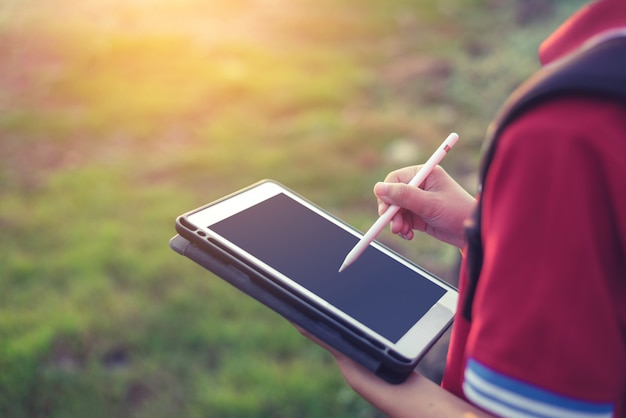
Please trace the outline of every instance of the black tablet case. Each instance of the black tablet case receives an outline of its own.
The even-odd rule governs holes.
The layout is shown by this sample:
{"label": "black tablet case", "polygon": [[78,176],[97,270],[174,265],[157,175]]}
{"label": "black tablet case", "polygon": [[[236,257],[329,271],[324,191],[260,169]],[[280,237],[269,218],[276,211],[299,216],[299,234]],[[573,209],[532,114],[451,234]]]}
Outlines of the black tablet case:
{"label": "black tablet case", "polygon": [[250,268],[223,250],[218,247],[200,246],[177,234],[170,241],[170,245],[173,250],[197,263],[245,293],[267,306],[285,318],[325,343],[343,353],[388,382],[395,384],[404,382],[414,369],[421,358],[407,359],[341,323],[309,303],[291,293],[260,273]]}

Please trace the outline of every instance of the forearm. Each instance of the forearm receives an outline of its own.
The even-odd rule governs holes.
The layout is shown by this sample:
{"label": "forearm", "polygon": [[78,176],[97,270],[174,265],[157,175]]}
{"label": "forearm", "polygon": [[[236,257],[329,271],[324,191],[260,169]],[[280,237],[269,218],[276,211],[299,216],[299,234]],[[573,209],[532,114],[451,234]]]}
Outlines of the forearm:
{"label": "forearm", "polygon": [[347,382],[353,389],[374,406],[391,418],[428,417],[461,417],[465,418],[482,417],[488,417],[488,414],[449,392],[417,373],[412,374],[403,384],[397,385],[390,384],[375,376],[369,371],[363,368],[346,357],[340,355],[336,357],[339,366]]}

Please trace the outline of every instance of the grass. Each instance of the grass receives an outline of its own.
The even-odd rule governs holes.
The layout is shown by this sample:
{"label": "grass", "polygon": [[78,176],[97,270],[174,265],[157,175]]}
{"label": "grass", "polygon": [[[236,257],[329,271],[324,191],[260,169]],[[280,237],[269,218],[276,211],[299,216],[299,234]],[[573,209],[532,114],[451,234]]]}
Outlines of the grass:
{"label": "grass", "polygon": [[[535,68],[534,51],[538,43],[577,2],[555,1],[555,14],[525,26],[516,25],[512,0],[498,2],[468,1],[327,1],[240,0],[228,2],[184,1],[56,0],[48,2],[6,1],[0,7],[0,226],[0,417],[246,417],[335,416],[378,417],[379,413],[347,388],[328,354],[301,336],[290,324],[167,248],[175,216],[263,178],[275,178],[359,228],[366,229],[376,215],[370,187],[392,169],[425,158],[449,131],[458,130],[463,140],[443,164],[471,190],[485,126],[507,93]],[[384,234],[381,239],[443,278],[454,280],[457,252],[424,236],[408,244]],[[501,36],[479,29],[491,25]]]}

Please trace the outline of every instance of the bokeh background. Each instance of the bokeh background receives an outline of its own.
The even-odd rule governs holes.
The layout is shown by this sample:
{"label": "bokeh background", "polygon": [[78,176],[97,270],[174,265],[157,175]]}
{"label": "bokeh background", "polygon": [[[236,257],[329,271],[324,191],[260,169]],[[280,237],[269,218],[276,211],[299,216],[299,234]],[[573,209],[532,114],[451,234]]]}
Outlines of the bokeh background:
{"label": "bokeh background", "polygon": [[[307,340],[282,319],[168,248],[175,216],[264,178],[276,179],[363,231],[377,218],[371,187],[393,169],[424,161],[449,132],[457,131],[462,139],[442,165],[473,192],[482,141],[489,122],[508,93],[537,68],[536,47],[582,0],[0,0],[0,416],[9,418],[68,417],[379,417],[379,413],[346,387],[329,354]],[[446,280],[455,283],[459,252],[422,235],[407,243],[384,232],[380,240]],[[446,338],[419,367],[434,381],[440,378]]]}

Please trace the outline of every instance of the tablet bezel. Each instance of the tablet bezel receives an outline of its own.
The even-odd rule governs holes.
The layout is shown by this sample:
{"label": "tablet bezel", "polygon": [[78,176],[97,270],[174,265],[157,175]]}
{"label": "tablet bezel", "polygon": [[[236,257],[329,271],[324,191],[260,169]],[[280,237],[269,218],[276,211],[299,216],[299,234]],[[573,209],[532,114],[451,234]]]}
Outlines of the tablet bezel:
{"label": "tablet bezel", "polygon": [[210,226],[279,194],[285,195],[332,223],[358,238],[362,235],[356,230],[311,202],[278,183],[268,180],[256,184],[244,190],[226,197],[218,201],[183,215],[184,219],[203,237],[212,241],[228,251],[250,267],[260,270],[274,279],[277,283],[295,293],[306,300],[327,311],[335,317],[405,358],[412,359],[420,356],[451,322],[457,305],[458,295],[456,289],[442,281],[423,269],[376,241],[371,244],[377,249],[445,290],[444,295],[396,342],[391,341],[339,309],[274,268],[236,245],[210,228]]}

